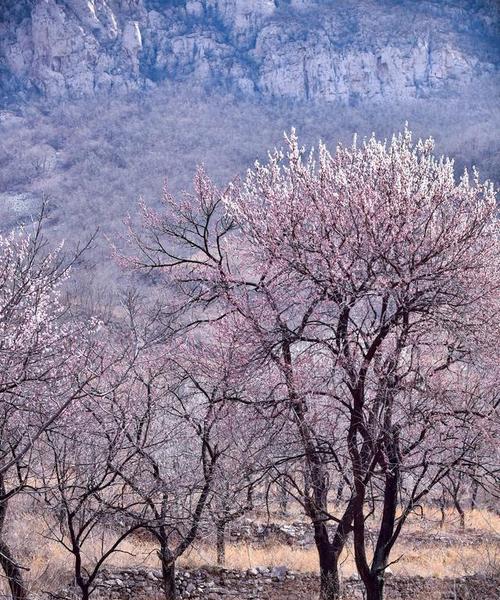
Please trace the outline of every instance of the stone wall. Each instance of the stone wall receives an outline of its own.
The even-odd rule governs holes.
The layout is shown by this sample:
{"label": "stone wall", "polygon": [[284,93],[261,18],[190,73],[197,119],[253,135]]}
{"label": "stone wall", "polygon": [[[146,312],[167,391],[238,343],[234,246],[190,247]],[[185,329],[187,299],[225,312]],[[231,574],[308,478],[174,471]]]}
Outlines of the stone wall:
{"label": "stone wall", "polygon": [[[285,566],[273,567],[255,567],[244,572],[228,569],[213,569],[179,570],[177,574],[177,585],[180,599],[213,600],[306,600],[315,598],[318,590],[318,576],[313,574],[302,574],[291,571]],[[445,578],[398,577],[387,577],[386,594],[387,600],[495,600],[500,584],[500,577],[474,576],[453,579]],[[163,597],[161,587],[161,574],[159,570],[131,568],[116,571],[104,570],[100,574],[94,596],[95,600],[159,600]],[[343,581],[344,599],[349,600],[361,600],[363,596],[363,588],[357,576]],[[72,589],[67,589],[57,596],[60,600],[65,599],[71,600],[78,597]]]}

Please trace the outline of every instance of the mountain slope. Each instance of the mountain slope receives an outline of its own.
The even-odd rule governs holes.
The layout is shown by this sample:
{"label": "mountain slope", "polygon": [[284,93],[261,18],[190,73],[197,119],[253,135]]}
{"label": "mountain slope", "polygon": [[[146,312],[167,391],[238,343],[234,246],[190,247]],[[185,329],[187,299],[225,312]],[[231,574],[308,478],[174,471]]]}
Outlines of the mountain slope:
{"label": "mountain slope", "polygon": [[105,286],[115,276],[105,235],[116,241],[123,232],[122,219],[127,212],[134,218],[139,197],[157,204],[165,177],[174,191],[189,187],[197,164],[202,163],[220,185],[243,172],[256,159],[265,159],[267,150],[283,142],[283,131],[295,126],[304,145],[316,144],[320,136],[331,148],[339,141],[350,143],[353,134],[387,136],[408,122],[415,135],[435,137],[438,152],[456,157],[457,171],[474,163],[482,176],[498,180],[498,135],[500,116],[498,109],[498,1],[489,0],[0,0],[0,233],[34,218],[44,198],[49,198],[48,233],[52,240],[87,240],[97,228],[101,229],[89,258],[98,265],[99,278]]}

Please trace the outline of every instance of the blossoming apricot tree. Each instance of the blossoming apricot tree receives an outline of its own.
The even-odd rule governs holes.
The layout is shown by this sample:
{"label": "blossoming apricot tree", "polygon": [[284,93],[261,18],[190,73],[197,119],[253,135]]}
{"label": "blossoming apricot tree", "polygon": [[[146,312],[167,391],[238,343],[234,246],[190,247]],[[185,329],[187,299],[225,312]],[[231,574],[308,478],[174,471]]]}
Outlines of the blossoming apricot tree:
{"label": "blossoming apricot tree", "polygon": [[[301,501],[314,526],[321,570],[321,598],[328,600],[339,597],[338,558],[349,533],[353,532],[356,564],[369,600],[382,599],[385,572],[396,540],[409,514],[442,479],[471,461],[469,448],[496,426],[494,389],[476,376],[480,359],[495,349],[494,339],[498,339],[499,243],[494,188],[465,173],[457,183],[452,160],[434,157],[432,140],[413,142],[407,129],[387,143],[371,138],[362,144],[337,148],[333,155],[321,144],[318,153],[305,156],[293,131],[288,140],[288,153],[272,152],[266,165],[257,163],[243,182],[219,191],[202,171],[196,177],[194,194],[178,204],[166,193],[164,215],[143,206],[144,229],[130,232],[139,254],[129,260],[137,267],[160,270],[176,295],[176,310],[182,309],[188,326],[232,318],[248,351],[239,357],[246,369],[253,368],[255,380],[269,382],[268,401],[276,417],[290,416],[302,447],[306,474]],[[334,468],[349,490],[340,516],[328,509],[329,474]],[[380,520],[373,558],[368,559],[366,521],[375,508]]]}
{"label": "blossoming apricot tree", "polygon": [[95,323],[80,323],[68,319],[62,299],[62,287],[67,277],[72,260],[66,260],[60,248],[50,252],[42,234],[42,217],[32,231],[20,230],[0,237],[0,564],[7,578],[14,599],[24,600],[27,593],[21,574],[21,570],[2,535],[9,500],[28,486],[30,472],[30,464],[34,447],[42,435],[80,395],[81,391],[93,376],[92,370],[88,368],[93,351],[92,332]]}

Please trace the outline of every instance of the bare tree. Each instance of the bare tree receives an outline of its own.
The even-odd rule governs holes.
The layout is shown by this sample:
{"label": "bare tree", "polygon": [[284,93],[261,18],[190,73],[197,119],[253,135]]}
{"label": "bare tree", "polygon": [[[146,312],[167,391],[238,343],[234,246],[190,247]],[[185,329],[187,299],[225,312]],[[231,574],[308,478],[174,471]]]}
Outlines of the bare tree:
{"label": "bare tree", "polygon": [[123,505],[125,492],[123,484],[111,462],[120,450],[121,431],[108,429],[106,437],[101,434],[102,419],[95,419],[97,408],[88,406],[84,430],[82,431],[82,414],[72,415],[80,425],[77,431],[67,424],[63,427],[46,432],[43,456],[42,460],[48,465],[43,473],[43,497],[46,504],[51,510],[47,519],[47,537],[57,542],[72,555],[74,577],[83,600],[88,600],[95,589],[95,581],[103,564],[113,553],[121,551],[120,544],[134,531],[138,529],[138,524],[120,525],[115,512],[110,508],[119,504],[123,510],[131,507]]}

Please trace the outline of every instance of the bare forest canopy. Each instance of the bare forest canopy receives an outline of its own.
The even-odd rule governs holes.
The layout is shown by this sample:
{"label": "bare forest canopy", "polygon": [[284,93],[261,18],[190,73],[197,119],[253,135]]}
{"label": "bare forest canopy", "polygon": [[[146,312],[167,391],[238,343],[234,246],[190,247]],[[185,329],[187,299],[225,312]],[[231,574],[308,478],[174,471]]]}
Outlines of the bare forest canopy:
{"label": "bare forest canopy", "polygon": [[48,227],[53,241],[84,242],[99,228],[94,248],[88,255],[98,265],[99,281],[118,274],[111,262],[105,235],[115,236],[123,232],[123,219],[129,212],[134,218],[139,198],[158,206],[164,182],[176,193],[189,188],[197,164],[203,164],[210,175],[221,185],[243,174],[255,159],[265,159],[268,149],[283,146],[283,133],[295,125],[304,144],[316,146],[320,138],[331,146],[338,141],[350,144],[354,135],[369,136],[373,131],[380,137],[388,136],[408,121],[416,135],[432,135],[436,141],[436,152],[455,157],[457,175],[466,167],[476,165],[482,177],[497,179],[499,114],[496,108],[496,87],[486,90],[478,99],[476,87],[472,87],[460,97],[410,100],[403,103],[371,104],[355,107],[336,104],[274,103],[254,102],[216,94],[194,95],[188,88],[165,85],[152,91],[119,97],[66,101],[56,105],[24,104],[2,113],[0,123],[0,229],[4,231],[29,220],[38,214],[43,197],[48,199],[49,213]]}

